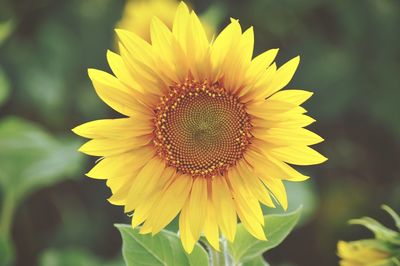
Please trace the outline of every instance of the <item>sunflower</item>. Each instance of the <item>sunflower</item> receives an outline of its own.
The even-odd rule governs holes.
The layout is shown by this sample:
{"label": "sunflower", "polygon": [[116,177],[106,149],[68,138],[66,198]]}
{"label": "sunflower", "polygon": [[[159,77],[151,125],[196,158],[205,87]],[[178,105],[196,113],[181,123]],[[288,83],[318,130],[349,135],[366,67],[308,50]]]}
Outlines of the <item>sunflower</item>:
{"label": "sunflower", "polygon": [[[172,29],[174,18],[179,2],[175,0],[128,0],[125,5],[121,20],[117,23],[117,28],[121,29],[125,29],[133,32],[146,41],[151,43],[150,28],[152,18],[155,16],[161,20],[169,29]],[[200,19],[208,37],[211,38],[215,32],[215,26]]]}
{"label": "sunflower", "polygon": [[177,9],[171,30],[159,18],[153,17],[150,29],[151,43],[126,30],[116,30],[119,40],[119,55],[108,50],[107,57],[113,75],[99,70],[89,69],[89,76],[99,97],[112,108],[122,114],[126,118],[98,120],[86,123],[73,129],[76,134],[91,139],[79,149],[83,153],[102,158],[86,176],[105,180],[113,193],[109,200],[112,204],[124,206],[125,213],[132,213],[132,227],[142,225],[139,232],[156,234],[167,225],[179,214],[180,237],[185,250],[190,253],[202,233],[217,251],[220,232],[230,241],[234,240],[238,217],[250,233],[258,239],[266,239],[263,229],[264,218],[259,202],[273,208],[277,202],[286,210],[288,202],[283,180],[302,181],[309,178],[288,165],[310,165],[322,163],[326,158],[308,146],[323,141],[321,137],[304,128],[315,120],[306,115],[306,110],[299,106],[311,96],[311,92],[300,90],[281,90],[289,83],[299,63],[299,57],[294,58],[278,68],[274,62],[278,49],[269,50],[252,59],[254,36],[252,27],[243,32],[238,21],[232,18],[230,24],[210,43],[198,16],[182,2]]}
{"label": "sunflower", "polygon": [[172,24],[174,19],[174,15],[179,3],[174,0],[128,0],[125,5],[123,12],[122,18],[119,22],[117,26],[118,28],[125,29],[132,31],[147,41],[151,41],[150,37],[149,26],[150,26],[152,17],[156,16],[164,23],[170,28],[172,28]]}
{"label": "sunflower", "polygon": [[338,243],[338,254],[341,259],[340,266],[385,266],[396,265],[391,263],[389,253],[379,249],[370,245],[364,241],[354,241],[350,242],[340,241]]}

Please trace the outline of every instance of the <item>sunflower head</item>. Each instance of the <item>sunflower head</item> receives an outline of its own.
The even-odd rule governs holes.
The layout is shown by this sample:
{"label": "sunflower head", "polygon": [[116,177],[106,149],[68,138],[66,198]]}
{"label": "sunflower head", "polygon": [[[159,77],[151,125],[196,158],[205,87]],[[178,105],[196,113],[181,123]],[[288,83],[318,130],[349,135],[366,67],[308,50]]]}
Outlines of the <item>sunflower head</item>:
{"label": "sunflower head", "polygon": [[374,266],[390,266],[390,258],[389,253],[381,249],[376,245],[372,242],[363,240],[364,241],[353,241],[351,242],[339,241],[337,247],[338,251],[338,255],[341,259],[340,266],[365,266],[369,265]]}
{"label": "sunflower head", "polygon": [[110,203],[124,206],[126,213],[133,212],[132,226],[142,225],[139,232],[156,234],[178,215],[182,242],[186,252],[191,252],[200,235],[204,234],[212,246],[218,250],[220,232],[231,242],[235,237],[237,217],[254,237],[265,240],[263,228],[264,221],[260,203],[274,208],[276,203],[287,209],[287,199],[283,180],[300,181],[309,178],[288,165],[311,165],[323,162],[327,159],[308,146],[323,141],[319,136],[304,128],[314,121],[300,105],[313,94],[307,91],[290,89],[281,91],[290,81],[299,63],[299,57],[294,58],[278,68],[274,62],[278,49],[269,50],[253,58],[254,35],[252,27],[243,32],[238,20],[232,19],[229,25],[211,42],[196,14],[182,2],[176,10],[171,28],[156,17],[152,19],[149,33],[150,41],[144,40],[140,35],[124,30],[117,30],[120,55],[109,51],[106,56],[114,75],[90,68],[89,75],[100,98],[126,118],[98,120],[81,125],[73,130],[79,135],[92,139],[81,147],[79,151],[102,158],[87,175],[93,178],[106,179],[112,193]]}

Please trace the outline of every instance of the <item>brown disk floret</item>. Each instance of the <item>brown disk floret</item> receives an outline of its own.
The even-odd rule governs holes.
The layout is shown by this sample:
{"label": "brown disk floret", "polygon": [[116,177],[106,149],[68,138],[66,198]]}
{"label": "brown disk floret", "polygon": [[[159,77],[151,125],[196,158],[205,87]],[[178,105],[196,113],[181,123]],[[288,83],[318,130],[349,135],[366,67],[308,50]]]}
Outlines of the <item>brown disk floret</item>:
{"label": "brown disk floret", "polygon": [[154,142],[161,157],[166,160],[168,165],[175,167],[178,171],[195,177],[199,176],[208,177],[223,173],[238,160],[243,157],[244,152],[251,140],[251,129],[250,118],[245,109],[245,105],[239,102],[237,97],[228,93],[217,83],[211,85],[206,82],[201,83],[189,80],[183,84],[171,86],[168,96],[161,97],[160,102],[156,110],[156,126]]}

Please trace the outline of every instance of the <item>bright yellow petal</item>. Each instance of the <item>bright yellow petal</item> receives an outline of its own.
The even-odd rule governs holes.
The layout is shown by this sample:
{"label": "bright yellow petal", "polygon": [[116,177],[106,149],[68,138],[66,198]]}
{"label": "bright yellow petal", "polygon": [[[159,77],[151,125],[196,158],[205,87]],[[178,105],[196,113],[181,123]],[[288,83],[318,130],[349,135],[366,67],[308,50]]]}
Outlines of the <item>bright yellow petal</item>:
{"label": "bright yellow petal", "polygon": [[153,235],[157,233],[169,223],[171,222],[173,218],[177,215],[182,208],[188,197],[192,184],[192,177],[185,175],[178,175],[172,183],[164,190],[162,195],[158,202],[156,202],[155,206],[152,211],[152,212],[146,221],[143,226],[144,227],[148,226],[150,228]]}
{"label": "bright yellow petal", "polygon": [[264,152],[263,154],[262,149],[256,152],[255,147],[251,147],[245,154],[245,158],[249,158],[247,160],[253,168],[254,171],[258,174],[261,179],[266,177],[270,178],[283,179],[287,179],[291,181],[301,181],[305,180],[310,177],[303,175],[289,166],[283,162],[277,159],[271,155]]}
{"label": "bright yellow petal", "polygon": [[189,207],[188,213],[188,217],[193,238],[196,240],[198,239],[203,229],[204,224],[207,213],[207,179],[200,177],[193,181],[192,189],[190,195],[188,209]]}
{"label": "bright yellow petal", "polygon": [[107,60],[114,75],[126,86],[132,89],[142,91],[141,86],[134,80],[132,76],[127,69],[127,68],[120,55],[117,54],[109,50],[107,52]]}
{"label": "bright yellow petal", "polygon": [[111,156],[116,155],[134,150],[146,145],[149,144],[152,139],[152,135],[143,135],[143,136],[128,138],[130,139],[93,139],[87,142],[80,147],[79,151],[88,155],[97,156]]}
{"label": "bright yellow petal", "polygon": [[157,17],[153,17],[151,24],[151,34],[152,44],[154,48],[156,58],[159,64],[164,67],[158,69],[167,79],[168,83],[172,84],[173,82],[178,83],[184,80],[183,76],[187,74],[187,69],[185,72],[183,67],[185,66],[179,58],[182,58],[182,52],[179,54],[176,53],[180,50],[175,49],[177,45],[176,40],[169,28],[159,19]]}
{"label": "bright yellow petal", "polygon": [[243,182],[236,169],[231,169],[228,175],[228,179],[232,186],[232,190],[234,194],[234,201],[237,213],[238,213],[239,217],[243,224],[250,233],[258,239],[265,240],[265,235],[262,226],[264,222],[263,214],[258,201],[249,190],[245,186]]}
{"label": "bright yellow petal", "polygon": [[270,100],[270,101],[259,102],[250,104],[247,105],[247,112],[251,115],[255,116],[256,117],[262,118],[278,114],[279,115],[283,113],[288,112],[297,107],[299,106],[297,106],[292,104],[279,101],[274,101]]}
{"label": "bright yellow petal", "polygon": [[296,90],[292,89],[290,90],[286,90],[280,91],[274,94],[270,97],[269,96],[268,100],[275,100],[279,101],[286,102],[296,105],[300,105],[310,98],[313,94],[313,93],[308,91],[302,90]]}
{"label": "bright yellow petal", "polygon": [[240,98],[243,103],[254,102],[264,102],[265,98],[266,98],[264,92],[266,87],[272,82],[276,72],[276,68],[277,68],[275,63],[271,64],[266,70],[259,78],[255,79],[254,84],[248,84],[240,94]]}
{"label": "bright yellow petal", "polygon": [[226,182],[224,177],[218,176],[213,178],[212,185],[212,200],[215,211],[216,210],[215,214],[219,225],[222,232],[231,243],[234,240],[236,229],[237,220],[236,215],[235,208],[234,204],[230,190]]}
{"label": "bright yellow petal", "polygon": [[218,224],[215,213],[214,207],[212,203],[210,196],[207,201],[207,214],[204,225],[204,231],[203,229],[204,234],[211,246],[215,249],[219,251],[219,235]]}
{"label": "bright yellow petal", "polygon": [[241,37],[241,29],[240,25],[237,20],[231,20],[231,23],[217,36],[215,40],[212,44],[210,51],[211,60],[213,72],[211,82],[214,82],[221,78],[222,75],[225,74],[225,69],[227,66],[227,58],[230,58],[236,54],[239,50],[235,49]]}
{"label": "bright yellow petal", "polygon": [[324,162],[328,159],[313,149],[309,147],[305,146],[289,146],[287,147],[280,147],[270,150],[271,155],[272,155],[278,159],[291,164],[298,165],[310,165],[319,164]]}
{"label": "bright yellow petal", "polygon": [[246,72],[246,82],[247,84],[252,85],[266,72],[267,68],[271,65],[277,54],[279,50],[280,49],[271,49],[259,55],[252,60]]}
{"label": "bright yellow petal", "polygon": [[190,15],[189,10],[187,6],[184,2],[181,2],[178,7],[174,20],[173,25],[173,29],[172,31],[174,35],[184,52],[186,53],[187,49],[186,40],[187,42],[187,26],[189,23]]}
{"label": "bright yellow petal", "polygon": [[262,211],[257,199],[253,196],[253,191],[249,189],[246,185],[243,180],[249,177],[241,176],[235,167],[229,170],[227,179],[231,185],[231,189],[234,194],[233,197],[236,205],[241,205],[239,206],[242,210],[243,206],[246,209],[245,212],[246,215],[251,215],[259,224],[263,224],[264,222]]}
{"label": "bright yellow petal", "polygon": [[288,113],[278,114],[271,117],[266,116],[260,117],[254,117],[252,120],[252,124],[255,129],[281,128],[298,128],[305,127],[315,122],[315,119],[303,114],[293,114],[290,112]]}
{"label": "bright yellow petal", "polygon": [[137,207],[140,203],[148,198],[154,190],[161,190],[162,188],[160,179],[165,168],[165,163],[157,156],[155,156],[141,169],[131,187],[125,208],[125,212],[131,211]]}
{"label": "bright yellow petal", "polygon": [[87,138],[101,138],[120,139],[124,139],[144,135],[148,135],[152,133],[154,125],[150,119],[145,119],[122,118],[118,119],[106,119],[91,121],[76,127],[72,131],[78,135]]}
{"label": "bright yellow petal", "polygon": [[282,207],[286,211],[288,207],[288,202],[287,197],[286,190],[282,181],[278,179],[270,178],[266,177],[261,179],[263,180],[263,181],[267,187],[271,192]]}
{"label": "bright yellow petal", "polygon": [[229,90],[236,94],[243,87],[245,74],[246,70],[250,64],[254,46],[254,32],[252,27],[248,28],[241,36],[237,47],[233,48],[227,56],[224,66],[224,78],[223,76],[224,87]]}
{"label": "bright yellow petal", "polygon": [[275,208],[275,206],[270,196],[269,192],[266,188],[265,186],[259,178],[255,173],[248,165],[244,160],[238,162],[237,167],[240,176],[241,176],[244,183],[247,187],[260,202],[269,207]]}
{"label": "bright yellow petal", "polygon": [[109,179],[106,181],[106,185],[110,188],[113,194],[116,193],[123,192],[125,189],[125,187],[129,187],[132,183],[132,182],[135,178],[137,173],[137,171],[135,171],[130,174],[131,175],[126,175],[120,176],[113,178]]}
{"label": "bright yellow petal", "polygon": [[190,209],[188,202],[187,202],[182,209],[179,219],[179,232],[182,243],[183,246],[186,252],[190,254],[192,251],[197,240],[192,235],[191,228],[190,230],[191,224],[189,217],[188,218]]}
{"label": "bright yellow petal", "polygon": [[280,90],[288,84],[292,78],[298,66],[300,61],[300,57],[298,56],[297,56],[286,63],[277,70],[272,81],[271,82],[265,89],[264,87],[264,94],[263,92],[264,97],[267,97]]}
{"label": "bright yellow petal", "polygon": [[134,93],[131,94],[127,92],[128,90],[118,79],[111,75],[105,72],[93,69],[89,69],[88,72],[90,78],[97,93],[102,100],[112,108],[118,112],[125,115],[130,116],[138,114],[149,116],[151,115],[151,112],[144,106],[139,103],[135,97]]}
{"label": "bright yellow petal", "polygon": [[121,176],[125,176],[127,172],[133,172],[140,168],[150,159],[155,156],[155,152],[153,148],[154,147],[146,146],[141,147],[141,148],[125,153],[119,155],[111,156],[104,158],[97,163],[86,175],[89,177],[97,179],[107,179]]}
{"label": "bright yellow petal", "polygon": [[323,141],[321,137],[314,133],[306,129],[302,128],[295,128],[291,129],[281,128],[272,128],[267,130],[261,129],[255,129],[251,132],[254,136],[267,142],[276,145],[280,146],[303,145],[311,145],[319,143]]}
{"label": "bright yellow petal", "polygon": [[148,197],[140,202],[134,212],[132,218],[132,227],[136,227],[147,219],[153,208],[155,203],[160,199],[165,186],[171,182],[171,178],[175,175],[176,172],[174,168],[170,167],[166,167],[160,177],[157,185],[152,188],[154,190],[149,193]]}
{"label": "bright yellow petal", "polygon": [[203,80],[210,75],[208,74],[210,67],[210,63],[208,55],[209,41],[207,40],[207,36],[203,27],[199,19],[195,13],[191,12],[189,21],[190,23],[188,28],[186,44],[191,49],[187,49],[186,54],[192,74],[195,80]]}

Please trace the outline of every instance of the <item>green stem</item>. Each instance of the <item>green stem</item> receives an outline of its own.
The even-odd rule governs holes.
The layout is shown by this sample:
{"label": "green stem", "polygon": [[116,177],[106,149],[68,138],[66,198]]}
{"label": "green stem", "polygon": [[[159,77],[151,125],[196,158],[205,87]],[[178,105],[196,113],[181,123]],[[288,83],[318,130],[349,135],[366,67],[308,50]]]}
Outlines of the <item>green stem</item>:
{"label": "green stem", "polygon": [[235,265],[231,255],[229,252],[228,247],[228,243],[227,241],[223,236],[220,240],[220,246],[221,250],[220,252],[215,250],[214,248],[209,245],[207,241],[201,241],[206,245],[209,258],[209,262],[210,266],[228,266]]}
{"label": "green stem", "polygon": [[0,233],[3,237],[6,236],[8,237],[11,233],[11,226],[14,214],[15,204],[14,197],[11,196],[11,194],[6,194],[2,203],[2,206],[0,214]]}

